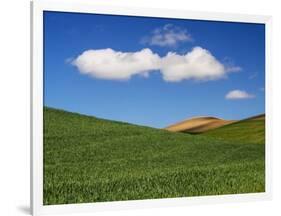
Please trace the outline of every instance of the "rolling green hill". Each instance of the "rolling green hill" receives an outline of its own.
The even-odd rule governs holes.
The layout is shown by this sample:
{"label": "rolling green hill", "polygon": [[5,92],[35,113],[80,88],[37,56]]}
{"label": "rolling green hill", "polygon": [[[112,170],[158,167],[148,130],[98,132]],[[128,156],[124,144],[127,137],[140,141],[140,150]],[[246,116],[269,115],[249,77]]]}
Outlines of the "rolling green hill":
{"label": "rolling green hill", "polygon": [[250,138],[237,141],[233,141],[220,138],[213,134],[204,135],[193,135],[174,132],[101,119],[50,108],[44,108],[44,188],[43,197],[44,205],[56,204],[79,203],[125,200],[210,195],[261,192],[265,191],[264,160],[264,146],[259,139],[250,140],[252,131],[244,125],[248,132]]}
{"label": "rolling green hill", "polygon": [[259,115],[259,116],[247,119],[230,124],[216,129],[210,130],[203,134],[211,137],[223,139],[227,141],[232,141],[248,143],[264,144],[265,142],[265,116],[263,115]]}

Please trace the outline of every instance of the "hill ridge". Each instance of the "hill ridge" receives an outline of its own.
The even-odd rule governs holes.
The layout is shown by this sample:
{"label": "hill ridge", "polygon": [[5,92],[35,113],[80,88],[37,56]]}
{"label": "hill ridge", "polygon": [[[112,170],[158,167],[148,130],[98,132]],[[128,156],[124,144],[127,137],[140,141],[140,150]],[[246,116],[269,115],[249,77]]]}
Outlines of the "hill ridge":
{"label": "hill ridge", "polygon": [[224,126],[242,121],[253,120],[264,120],[265,118],[265,114],[261,114],[253,116],[240,120],[227,120],[220,118],[212,116],[203,116],[193,117],[170,125],[164,128],[166,130],[173,132],[181,132],[196,133],[200,133],[219,128]]}

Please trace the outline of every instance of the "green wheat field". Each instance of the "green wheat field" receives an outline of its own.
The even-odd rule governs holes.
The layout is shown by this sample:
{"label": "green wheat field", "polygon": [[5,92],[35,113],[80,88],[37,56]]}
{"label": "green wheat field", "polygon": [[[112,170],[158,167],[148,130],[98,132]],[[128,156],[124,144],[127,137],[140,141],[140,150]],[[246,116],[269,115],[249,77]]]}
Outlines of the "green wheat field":
{"label": "green wheat field", "polygon": [[130,200],[183,197],[210,195],[233,194],[260,192],[265,192],[265,119],[250,119],[237,122],[198,134],[175,132],[102,119],[45,107],[44,112],[44,183],[43,200],[45,205]]}

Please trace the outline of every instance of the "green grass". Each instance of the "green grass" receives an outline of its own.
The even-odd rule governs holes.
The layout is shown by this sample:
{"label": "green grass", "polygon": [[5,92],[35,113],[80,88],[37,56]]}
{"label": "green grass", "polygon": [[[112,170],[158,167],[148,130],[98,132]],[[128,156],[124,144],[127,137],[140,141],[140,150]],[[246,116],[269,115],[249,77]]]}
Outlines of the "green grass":
{"label": "green grass", "polygon": [[[264,160],[264,144],[246,139],[240,142],[222,139],[206,135],[194,135],[170,132],[163,130],[100,119],[44,107],[44,205],[124,200],[160,198],[242,193],[261,192],[265,191]],[[247,129],[250,134],[251,129]]]}
{"label": "green grass", "polygon": [[241,143],[247,143],[264,144],[265,142],[265,120],[243,120],[245,121],[241,121],[228,125],[215,129],[208,131],[203,134],[212,137],[213,137],[225,140],[226,141],[235,141]]}

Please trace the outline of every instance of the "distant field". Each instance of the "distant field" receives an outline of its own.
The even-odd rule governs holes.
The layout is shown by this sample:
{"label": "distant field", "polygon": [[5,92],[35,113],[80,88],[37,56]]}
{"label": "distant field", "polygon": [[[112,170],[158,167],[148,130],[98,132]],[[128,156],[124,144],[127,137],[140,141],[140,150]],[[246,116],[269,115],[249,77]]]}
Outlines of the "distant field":
{"label": "distant field", "polygon": [[124,200],[128,200],[175,197],[261,192],[265,191],[265,166],[264,158],[265,154],[264,141],[264,120],[246,121],[225,126],[210,131],[201,135],[192,135],[185,133],[180,133],[106,120],[44,107],[44,205],[56,204],[79,203]]}
{"label": "distant field", "polygon": [[200,133],[205,132],[209,130],[221,127],[225,125],[226,125],[230,124],[236,121],[230,120],[225,120],[213,117],[195,117],[197,118],[193,118],[183,121],[177,123],[169,126],[165,128],[167,130],[173,132],[181,132],[196,133]]}

